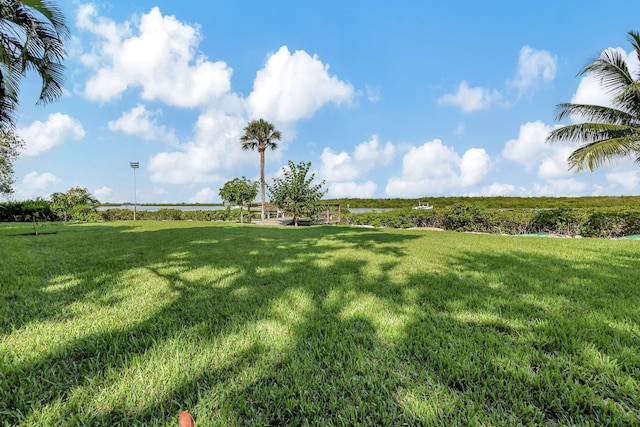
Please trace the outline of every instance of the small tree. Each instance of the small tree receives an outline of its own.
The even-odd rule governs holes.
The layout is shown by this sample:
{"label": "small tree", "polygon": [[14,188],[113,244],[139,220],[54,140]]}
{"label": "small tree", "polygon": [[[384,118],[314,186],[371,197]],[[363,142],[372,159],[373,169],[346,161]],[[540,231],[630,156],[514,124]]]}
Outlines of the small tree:
{"label": "small tree", "polygon": [[274,178],[273,185],[268,186],[271,203],[293,216],[294,225],[298,227],[298,218],[305,216],[310,216],[315,214],[317,210],[317,204],[322,198],[326,191],[321,190],[325,182],[323,181],[317,184],[313,184],[315,173],[308,177],[307,176],[312,163],[299,162],[296,166],[290,159],[288,162],[288,169],[284,168],[284,178]]}
{"label": "small tree", "polygon": [[90,196],[87,189],[82,187],[75,187],[70,189],[65,193],[58,192],[51,194],[52,206],[56,213],[63,218],[65,224],[69,219],[80,220],[86,220],[91,212],[95,210],[99,202]]}
{"label": "small tree", "polygon": [[219,191],[219,194],[222,200],[230,204],[238,205],[240,208],[240,222],[243,223],[242,207],[249,204],[256,198],[258,191],[258,183],[247,179],[243,176],[242,178],[236,178],[225,183]]}

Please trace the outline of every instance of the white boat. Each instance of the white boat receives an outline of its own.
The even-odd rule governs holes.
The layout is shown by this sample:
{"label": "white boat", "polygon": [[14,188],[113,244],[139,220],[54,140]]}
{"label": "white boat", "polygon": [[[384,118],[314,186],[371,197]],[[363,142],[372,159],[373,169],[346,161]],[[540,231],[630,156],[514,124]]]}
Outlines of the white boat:
{"label": "white boat", "polygon": [[434,207],[427,202],[418,202],[418,205],[414,206],[413,205],[413,209],[422,209],[424,210],[431,209]]}

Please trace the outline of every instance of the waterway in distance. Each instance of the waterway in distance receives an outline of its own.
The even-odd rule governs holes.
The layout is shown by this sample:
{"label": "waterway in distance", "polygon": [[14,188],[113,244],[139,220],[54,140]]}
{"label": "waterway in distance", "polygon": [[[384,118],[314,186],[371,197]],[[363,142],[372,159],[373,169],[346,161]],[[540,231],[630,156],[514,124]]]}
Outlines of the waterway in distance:
{"label": "waterway in distance", "polygon": [[[154,212],[163,209],[175,209],[185,211],[208,210],[223,210],[227,208],[220,205],[136,205],[136,211],[147,211]],[[381,212],[387,212],[393,210],[392,208],[349,208],[349,212],[354,213]],[[126,209],[133,210],[134,205],[107,206],[101,206],[97,208],[98,211],[102,211],[110,209]]]}

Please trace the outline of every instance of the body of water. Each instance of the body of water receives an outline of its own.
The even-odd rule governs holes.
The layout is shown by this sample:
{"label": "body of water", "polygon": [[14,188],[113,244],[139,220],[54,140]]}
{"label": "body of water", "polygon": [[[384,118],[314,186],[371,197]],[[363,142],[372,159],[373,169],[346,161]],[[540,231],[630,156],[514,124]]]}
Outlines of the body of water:
{"label": "body of water", "polygon": [[[154,212],[163,209],[175,209],[184,211],[207,210],[222,210],[227,208],[223,206],[215,206],[205,205],[197,206],[181,205],[153,206],[137,205],[136,208],[137,211],[149,211]],[[135,205],[121,205],[119,206],[102,206],[98,207],[97,211],[102,211],[110,209],[126,209],[133,210]]]}
{"label": "body of water", "polygon": [[386,212],[394,210],[394,208],[348,208],[351,213],[360,213],[379,212]]}
{"label": "body of water", "polygon": [[[154,212],[163,209],[175,209],[184,211],[207,210],[221,210],[226,209],[226,207],[217,205],[204,205],[198,206],[182,205],[152,206],[138,205],[136,208],[137,211],[149,211]],[[385,212],[395,210],[392,208],[349,208],[350,213]],[[104,206],[98,207],[97,211],[102,211],[110,209],[126,209],[133,210],[134,206],[132,205],[121,205],[117,206]],[[245,206],[242,210],[246,210]]]}

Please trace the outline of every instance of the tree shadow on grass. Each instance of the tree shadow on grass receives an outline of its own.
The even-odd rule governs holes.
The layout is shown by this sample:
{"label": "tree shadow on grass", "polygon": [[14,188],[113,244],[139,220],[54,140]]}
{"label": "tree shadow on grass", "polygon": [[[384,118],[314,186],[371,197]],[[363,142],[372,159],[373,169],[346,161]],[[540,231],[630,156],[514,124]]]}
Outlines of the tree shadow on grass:
{"label": "tree shadow on grass", "polygon": [[[19,347],[5,355],[2,384],[8,398],[2,400],[3,412],[10,414],[9,419],[25,419],[34,406],[43,408],[63,404],[66,412],[81,409],[74,405],[77,390],[87,388],[89,383],[110,383],[134,360],[149,352],[160,343],[193,328],[205,331],[213,338],[224,336],[227,331],[241,329],[290,286],[289,277],[321,276],[322,270],[310,270],[303,266],[311,256],[335,249],[335,242],[328,247],[317,242],[320,235],[312,233],[286,235],[271,229],[252,230],[250,235],[236,227],[196,228],[135,233],[125,227],[99,236],[99,245],[87,239],[73,242],[77,247],[71,256],[61,253],[56,245],[43,243],[34,259],[53,267],[15,299],[5,299],[3,304],[8,316],[3,333],[8,341],[13,341],[23,326],[53,324],[52,333],[70,332],[67,338],[52,340],[53,346],[25,359],[18,355]],[[129,273],[140,269],[159,277],[166,288],[158,297],[167,297],[166,303],[155,302],[162,310],[137,317],[135,312],[117,314],[130,315],[134,320],[113,328],[97,328],[95,332],[65,331],[67,323],[79,322],[80,329],[85,315],[72,308],[86,304],[105,309],[123,304],[132,297],[128,290],[138,285],[136,275]],[[190,272],[212,267],[223,272],[214,279],[206,273],[192,279],[184,279]],[[359,273],[362,264],[349,263],[341,267],[351,275]],[[284,263],[290,263],[280,272],[263,274],[260,270]],[[355,244],[376,246],[375,239],[357,236]],[[245,244],[247,238],[251,238],[250,253],[238,251],[238,245]],[[345,244],[352,244],[349,233],[345,233]],[[43,384],[56,384],[50,392]],[[345,271],[337,271],[334,276],[339,277]],[[27,299],[33,304],[24,304]]]}
{"label": "tree shadow on grass", "polygon": [[[419,300],[429,308],[413,319],[407,338],[398,348],[403,348],[409,364],[423,366],[427,376],[447,390],[451,401],[450,414],[459,423],[518,424],[523,422],[537,424],[583,425],[588,424],[629,425],[640,421],[640,405],[636,375],[640,370],[640,344],[637,337],[640,314],[630,301],[637,301],[640,295],[639,280],[628,281],[637,266],[626,247],[612,253],[601,254],[588,269],[568,256],[542,256],[533,248],[516,252],[510,251],[463,250],[451,256],[449,264],[455,268],[455,273],[444,274],[432,285],[443,289],[421,288]],[[412,394],[414,399],[429,399],[424,390],[416,395],[417,387]],[[427,409],[414,402],[423,411]]]}
{"label": "tree shadow on grass", "polygon": [[[608,292],[610,282],[630,277],[634,264],[609,266],[616,253],[597,261],[587,274],[562,256],[542,255],[527,243],[520,252],[505,249],[448,251],[437,254],[447,259],[444,270],[404,272],[403,265],[418,247],[439,252],[428,236],[334,227],[299,230],[215,226],[138,232],[126,229],[95,236],[115,248],[90,251],[90,245],[75,253],[79,260],[69,260],[29,295],[43,302],[63,301],[44,315],[32,311],[18,318],[37,325],[64,320],[64,326],[90,327],[88,313],[72,308],[83,303],[107,313],[127,313],[132,319],[71,336],[26,358],[5,355],[2,371],[3,396],[1,409],[10,424],[173,425],[180,410],[190,409],[199,425],[400,425],[431,425],[516,423],[581,423],[605,419],[625,422],[638,407],[631,374],[638,371],[637,340],[626,330],[600,322],[638,314],[622,307],[611,319],[598,298],[581,298],[575,281],[599,292]],[[53,300],[45,291],[59,277],[71,277]],[[4,345],[18,341],[19,323],[4,332]],[[638,296],[636,287],[628,287],[611,301]],[[604,369],[598,354],[616,360],[617,365]],[[91,273],[101,271],[99,280]]]}

